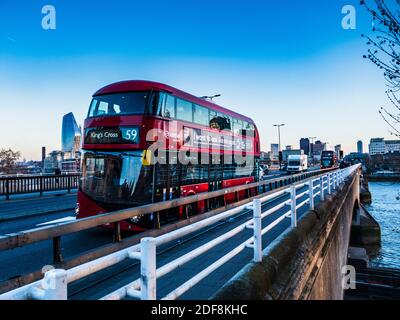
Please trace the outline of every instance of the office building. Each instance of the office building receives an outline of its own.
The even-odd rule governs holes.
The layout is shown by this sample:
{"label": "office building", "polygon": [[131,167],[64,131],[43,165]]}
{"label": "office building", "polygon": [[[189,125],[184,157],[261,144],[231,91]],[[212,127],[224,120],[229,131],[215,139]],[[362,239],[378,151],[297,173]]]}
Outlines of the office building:
{"label": "office building", "polygon": [[384,138],[372,138],[370,139],[369,148],[369,153],[371,156],[381,154],[385,154],[389,153],[400,152],[400,140],[384,140]]}
{"label": "office building", "polygon": [[303,150],[304,154],[309,155],[310,153],[310,140],[307,138],[301,138],[300,141],[300,149]]}
{"label": "office building", "polygon": [[342,158],[343,153],[341,149],[341,145],[339,144],[335,146],[335,152],[338,160],[341,160]]}
{"label": "office building", "polygon": [[81,133],[80,129],[77,124],[72,112],[65,114],[62,121],[61,150],[63,152],[71,158],[75,158],[80,148],[81,140]]}
{"label": "office building", "polygon": [[271,144],[271,152],[274,160],[278,160],[279,156],[279,145],[277,144]]}
{"label": "office building", "polygon": [[357,153],[358,153],[362,154],[363,152],[363,143],[360,139],[357,143]]}

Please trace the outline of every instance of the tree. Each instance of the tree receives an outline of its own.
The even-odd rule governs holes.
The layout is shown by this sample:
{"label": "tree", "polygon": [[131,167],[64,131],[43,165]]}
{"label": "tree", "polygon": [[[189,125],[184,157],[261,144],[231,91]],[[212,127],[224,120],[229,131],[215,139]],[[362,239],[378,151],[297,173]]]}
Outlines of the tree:
{"label": "tree", "polygon": [[[388,86],[386,93],[389,100],[396,112],[400,112],[400,100],[398,96],[400,89],[400,0],[390,1],[390,6],[383,0],[361,0],[360,3],[371,14],[373,21],[373,29],[372,27],[373,36],[361,35],[367,39],[367,45],[369,45],[368,54],[362,56],[369,60],[382,70]],[[381,106],[379,113],[383,119],[390,127],[389,132],[393,135],[400,137],[400,131],[399,127],[400,119],[400,114],[396,114]]]}
{"label": "tree", "polygon": [[11,149],[5,150],[7,149],[1,149],[0,152],[0,171],[7,173],[9,173],[15,168],[15,164],[18,159],[20,158],[21,154],[19,151],[14,151]]}

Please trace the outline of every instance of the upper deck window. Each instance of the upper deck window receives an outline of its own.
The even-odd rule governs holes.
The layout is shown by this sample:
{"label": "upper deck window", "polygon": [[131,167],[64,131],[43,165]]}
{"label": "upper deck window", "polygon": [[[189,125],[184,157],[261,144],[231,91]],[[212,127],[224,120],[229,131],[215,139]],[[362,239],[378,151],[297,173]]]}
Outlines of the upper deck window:
{"label": "upper deck window", "polygon": [[209,125],[209,110],[206,108],[202,106],[195,104],[194,107],[194,122],[201,125],[205,125],[205,126]]}
{"label": "upper deck window", "polygon": [[241,120],[239,120],[235,118],[233,121],[233,132],[238,135],[241,135],[242,134],[243,126],[243,121]]}
{"label": "upper deck window", "polygon": [[254,137],[255,135],[255,130],[254,125],[245,121],[243,121],[243,132],[242,134],[246,136]]}
{"label": "upper deck window", "polygon": [[181,99],[178,98],[177,101],[177,113],[176,115],[177,119],[186,121],[191,122],[193,122],[193,116],[192,103],[188,101]]}
{"label": "upper deck window", "polygon": [[214,129],[232,132],[238,135],[244,135],[254,137],[255,133],[255,126],[251,123],[235,118],[224,113],[213,110],[201,105],[193,103],[184,99],[178,98],[170,94],[162,92],[153,92],[149,100],[147,113],[151,115],[159,116],[172,119],[182,120],[204,126],[207,126]]}
{"label": "upper deck window", "polygon": [[148,112],[151,116],[152,115],[169,118],[175,118],[175,97],[171,95],[165,93],[159,92],[153,92],[149,106]]}
{"label": "upper deck window", "polygon": [[92,101],[90,106],[89,111],[88,117],[109,116],[117,115],[140,114],[144,114],[148,96],[150,92],[129,92],[127,93],[120,93],[95,96]]}
{"label": "upper deck window", "polygon": [[231,117],[218,112],[212,111],[210,111],[210,127],[214,129],[230,131],[231,129]]}

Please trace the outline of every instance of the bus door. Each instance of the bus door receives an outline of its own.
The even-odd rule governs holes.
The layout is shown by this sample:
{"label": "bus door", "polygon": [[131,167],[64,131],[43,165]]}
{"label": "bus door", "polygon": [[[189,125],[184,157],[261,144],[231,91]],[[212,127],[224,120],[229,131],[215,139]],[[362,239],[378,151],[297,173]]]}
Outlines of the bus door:
{"label": "bus door", "polygon": [[[179,185],[179,168],[178,164],[169,164],[168,157],[167,155],[167,160],[161,164],[158,163],[154,165],[155,171],[155,183],[154,202],[168,201],[179,197],[180,190]],[[159,224],[160,225],[167,223],[174,220],[178,219],[179,215],[178,216],[179,211],[178,208],[173,208],[166,210],[164,210],[158,214]]]}
{"label": "bus door", "polygon": [[[180,197],[181,193],[181,166],[178,158],[177,153],[170,152],[168,170],[168,178],[166,188],[166,194],[165,196],[167,200],[172,200]],[[179,219],[180,215],[180,207],[176,207],[168,210],[168,217],[169,221],[175,220]]]}
{"label": "bus door", "polygon": [[[223,187],[223,156],[219,155],[218,154],[219,159],[219,163],[213,163],[212,159],[210,159],[209,172],[209,192],[214,191],[221,190]],[[224,205],[224,196],[221,196],[221,197],[210,199],[209,203],[210,209],[214,209]]]}
{"label": "bus door", "polygon": [[[154,185],[153,202],[155,203],[159,202],[166,201],[167,197],[168,171],[168,165],[158,163],[154,165]],[[160,225],[166,222],[165,211],[162,211],[154,213],[155,217],[155,227],[159,229]]]}

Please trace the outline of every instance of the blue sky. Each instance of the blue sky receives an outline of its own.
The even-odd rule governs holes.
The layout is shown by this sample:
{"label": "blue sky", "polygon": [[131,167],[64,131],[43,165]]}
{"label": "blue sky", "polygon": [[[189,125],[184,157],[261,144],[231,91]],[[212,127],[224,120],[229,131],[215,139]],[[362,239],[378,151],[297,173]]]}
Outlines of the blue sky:
{"label": "blue sky", "polygon": [[[357,139],[363,140],[366,149],[370,136],[390,137],[386,127],[380,119],[377,111],[381,105],[386,105],[384,80],[379,70],[361,58],[366,49],[365,42],[360,35],[370,29],[371,21],[356,0],[228,1],[189,0],[183,1],[129,1],[115,0],[109,3],[71,0],[55,1],[41,1],[1,0],[0,6],[0,91],[2,116],[0,120],[0,148],[9,147],[20,150],[27,159],[40,159],[40,146],[45,145],[49,151],[60,148],[60,130],[62,116],[72,110],[79,124],[83,123],[91,96],[98,88],[111,82],[129,79],[147,79],[166,83],[196,95],[220,93],[217,103],[253,118],[260,130],[263,150],[268,150],[270,143],[278,141],[273,123],[287,123],[282,132],[282,144],[298,146],[300,137],[316,136],[331,146],[341,143],[346,152],[355,151]],[[357,10],[357,30],[343,30],[341,8],[347,4],[353,4]],[[48,3],[56,7],[56,30],[44,30],[41,26],[41,8]]]}

